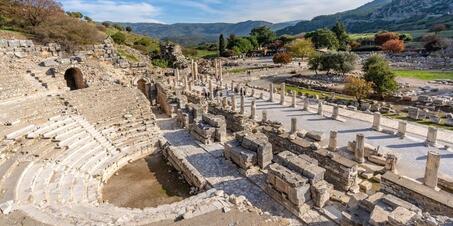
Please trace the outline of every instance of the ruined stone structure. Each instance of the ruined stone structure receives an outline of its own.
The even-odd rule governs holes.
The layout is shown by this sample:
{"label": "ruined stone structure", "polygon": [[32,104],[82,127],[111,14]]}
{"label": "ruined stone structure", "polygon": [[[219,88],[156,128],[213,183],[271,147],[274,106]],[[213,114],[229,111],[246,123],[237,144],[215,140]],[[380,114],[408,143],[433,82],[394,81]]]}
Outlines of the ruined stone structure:
{"label": "ruined stone structure", "polygon": [[271,163],[273,154],[272,153],[272,148],[271,144],[267,141],[267,137],[263,134],[259,133],[255,134],[237,133],[236,135],[236,139],[228,142],[225,144],[224,155],[226,159],[230,160],[236,164],[244,170],[247,170],[255,166],[264,169]]}

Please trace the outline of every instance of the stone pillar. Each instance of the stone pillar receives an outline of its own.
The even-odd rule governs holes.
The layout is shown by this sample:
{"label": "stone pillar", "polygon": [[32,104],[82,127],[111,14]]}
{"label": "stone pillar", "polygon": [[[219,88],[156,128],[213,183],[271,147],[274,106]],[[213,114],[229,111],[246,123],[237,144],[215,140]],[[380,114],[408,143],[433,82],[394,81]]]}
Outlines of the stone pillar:
{"label": "stone pillar", "polygon": [[309,98],[307,97],[305,97],[304,101],[304,105],[303,109],[304,111],[308,111],[309,105]]}
{"label": "stone pillar", "polygon": [[225,109],[227,109],[228,105],[228,102],[227,97],[223,97],[222,103],[222,107]]}
{"label": "stone pillar", "polygon": [[437,142],[437,135],[438,129],[434,127],[429,127],[428,130],[426,142],[427,145],[435,146]]}
{"label": "stone pillar", "polygon": [[396,169],[397,160],[398,160],[395,154],[388,153],[386,159],[385,165],[385,169],[394,173],[397,174],[397,167]]}
{"label": "stone pillar", "polygon": [[178,68],[176,68],[175,71],[175,73],[177,84],[179,84],[180,78],[180,73]]}
{"label": "stone pillar", "polygon": [[250,119],[255,120],[256,116],[256,102],[254,99],[251,103],[251,114]]}
{"label": "stone pillar", "polygon": [[297,93],[294,91],[292,91],[292,107],[295,108],[297,107]]}
{"label": "stone pillar", "polygon": [[212,99],[214,95],[214,93],[212,92],[214,92],[212,80],[209,80],[209,91],[210,95],[209,98]]}
{"label": "stone pillar", "polygon": [[274,100],[274,94],[273,96],[274,92],[273,94],[274,90],[273,83],[271,83],[269,89],[270,98],[269,101],[273,102]]}
{"label": "stone pillar", "polygon": [[234,112],[236,112],[237,108],[236,110],[237,105],[236,100],[236,96],[234,95],[231,96],[232,110]]}
{"label": "stone pillar", "polygon": [[241,97],[240,102],[240,114],[244,115],[245,113],[245,98],[242,94],[240,97]]}
{"label": "stone pillar", "polygon": [[222,61],[220,60],[218,61],[219,67],[219,77],[220,81],[223,81],[223,70]]}
{"label": "stone pillar", "polygon": [[234,92],[234,81],[231,81],[231,91]]}
{"label": "stone pillar", "polygon": [[399,121],[398,124],[398,131],[397,135],[402,138],[404,138],[406,133],[407,123],[408,122],[403,121]]}
{"label": "stone pillar", "polygon": [[218,59],[216,59],[214,60],[215,66],[215,76],[218,81],[219,79],[219,74],[218,69],[219,71],[218,65],[219,67],[218,63]]}
{"label": "stone pillar", "polygon": [[255,95],[255,89],[253,88],[251,88],[251,97],[254,97]]}
{"label": "stone pillar", "polygon": [[285,83],[282,83],[281,86],[281,93],[280,104],[283,105],[285,104],[286,86]]}
{"label": "stone pillar", "polygon": [[264,97],[264,93],[262,91],[260,94],[260,99],[262,99],[263,101]]}
{"label": "stone pillar", "polygon": [[196,62],[195,61],[194,66],[195,79],[198,80],[198,63]]}
{"label": "stone pillar", "polygon": [[292,119],[291,117],[291,127],[290,134],[295,134],[297,131],[297,118],[293,117]]}
{"label": "stone pillar", "polygon": [[262,122],[267,122],[267,112],[268,111],[264,110],[262,112]]}
{"label": "stone pillar", "polygon": [[322,116],[323,114],[323,106],[322,102],[319,102],[318,105],[318,110],[317,114]]}
{"label": "stone pillar", "polygon": [[337,136],[338,132],[336,131],[330,131],[330,137],[329,139],[328,150],[333,151],[333,152],[337,150]]}
{"label": "stone pillar", "polygon": [[381,114],[379,112],[375,112],[374,115],[372,129],[378,131],[382,130],[381,129]]}
{"label": "stone pillar", "polygon": [[189,81],[189,86],[188,84],[189,88],[188,86],[189,91],[193,91],[192,90],[193,81]]}
{"label": "stone pillar", "polygon": [[187,91],[188,89],[188,80],[187,75],[184,75],[184,90]]}
{"label": "stone pillar", "polygon": [[437,187],[438,179],[438,173],[440,162],[440,154],[436,151],[428,151],[428,154],[426,164],[424,180],[424,184],[429,187],[431,188],[435,188]]}
{"label": "stone pillar", "polygon": [[334,119],[338,119],[339,113],[339,108],[336,104],[333,108],[332,118]]}
{"label": "stone pillar", "polygon": [[356,139],[355,156],[355,160],[360,163],[364,163],[365,161],[365,154],[364,150],[365,138],[363,134],[357,134]]}

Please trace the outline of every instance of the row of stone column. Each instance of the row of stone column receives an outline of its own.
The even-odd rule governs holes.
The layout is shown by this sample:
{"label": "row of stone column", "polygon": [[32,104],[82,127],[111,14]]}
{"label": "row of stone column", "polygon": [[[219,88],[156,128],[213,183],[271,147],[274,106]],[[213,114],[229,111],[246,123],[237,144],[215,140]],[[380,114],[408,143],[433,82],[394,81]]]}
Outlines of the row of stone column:
{"label": "row of stone column", "polygon": [[222,61],[220,59],[216,59],[214,60],[215,66],[215,76],[217,80],[222,81],[223,81],[223,68]]}

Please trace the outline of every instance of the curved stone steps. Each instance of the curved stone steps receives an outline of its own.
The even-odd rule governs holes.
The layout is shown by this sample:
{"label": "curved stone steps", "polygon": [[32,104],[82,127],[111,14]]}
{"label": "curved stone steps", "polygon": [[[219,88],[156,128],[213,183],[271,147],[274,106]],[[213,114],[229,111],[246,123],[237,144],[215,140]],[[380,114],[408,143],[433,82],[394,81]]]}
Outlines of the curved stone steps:
{"label": "curved stone steps", "polygon": [[19,183],[23,176],[25,169],[33,162],[29,161],[22,161],[24,162],[19,162],[12,165],[10,169],[9,176],[7,176],[4,180],[1,185],[1,189],[2,195],[1,193],[0,203],[2,203],[10,200],[14,200],[16,196],[16,193],[15,195],[17,184]]}

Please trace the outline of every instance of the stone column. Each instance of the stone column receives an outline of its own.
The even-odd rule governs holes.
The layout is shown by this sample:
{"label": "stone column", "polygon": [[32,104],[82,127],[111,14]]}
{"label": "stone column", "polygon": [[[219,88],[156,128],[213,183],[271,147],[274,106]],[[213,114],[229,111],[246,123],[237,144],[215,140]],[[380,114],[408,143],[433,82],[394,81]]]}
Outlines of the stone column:
{"label": "stone column", "polygon": [[234,81],[231,81],[231,91],[234,92]]}
{"label": "stone column", "polygon": [[262,112],[262,122],[267,122],[267,112],[268,111],[264,110]]}
{"label": "stone column", "polygon": [[260,94],[260,99],[262,99],[263,101],[264,97],[264,93],[262,91]]}
{"label": "stone column", "polygon": [[323,114],[323,106],[322,102],[319,102],[318,105],[318,110],[317,114],[322,116]]}
{"label": "stone column", "polygon": [[395,154],[388,153],[386,159],[385,165],[385,169],[390,171],[396,174],[397,174],[397,169],[396,167],[398,158],[397,158]]}
{"label": "stone column", "polygon": [[404,138],[406,133],[407,123],[408,122],[403,121],[399,121],[398,124],[398,131],[397,135],[402,138]]}
{"label": "stone column", "polygon": [[218,59],[216,59],[214,60],[215,66],[215,75],[216,79],[220,80],[219,79],[219,75],[218,68],[219,70],[218,65]]}
{"label": "stone column", "polygon": [[372,129],[378,131],[382,130],[381,129],[381,114],[379,112],[375,112],[374,115]]}
{"label": "stone column", "polygon": [[255,95],[255,89],[253,88],[251,88],[251,97],[254,97]]}
{"label": "stone column", "polygon": [[222,61],[220,60],[218,61],[219,67],[219,75],[220,81],[223,81],[223,70]]}
{"label": "stone column", "polygon": [[228,102],[227,97],[223,97],[222,103],[222,107],[225,109],[227,109],[228,105]]}
{"label": "stone column", "polygon": [[429,187],[431,188],[435,188],[437,187],[438,179],[438,171],[440,163],[440,156],[438,152],[436,151],[429,151],[428,154],[426,164],[424,180],[424,184]]}
{"label": "stone column", "polygon": [[290,134],[295,134],[297,131],[297,118],[293,117],[292,119],[291,117],[291,127]]}
{"label": "stone column", "polygon": [[434,127],[429,127],[428,130],[426,142],[427,145],[435,146],[437,142],[437,135],[438,129]]}
{"label": "stone column", "polygon": [[240,97],[241,97],[240,102],[240,114],[244,115],[245,113],[245,98],[242,94]]}
{"label": "stone column", "polygon": [[328,150],[333,151],[333,152],[337,150],[337,136],[338,132],[336,131],[330,131],[330,137],[329,139]]}
{"label": "stone column", "polygon": [[198,80],[198,63],[196,62],[195,61],[194,66],[195,79]]}
{"label": "stone column", "polygon": [[292,91],[292,107],[295,108],[297,107],[297,93],[294,91]]}
{"label": "stone column", "polygon": [[364,163],[365,161],[365,155],[364,150],[365,138],[363,134],[357,134],[356,139],[355,156],[355,160],[360,163]]}
{"label": "stone column", "polygon": [[209,98],[212,99],[214,95],[214,93],[212,92],[214,92],[212,80],[209,80],[209,91],[210,95]]}
{"label": "stone column", "polygon": [[235,112],[236,112],[237,108],[236,110],[237,105],[236,100],[236,96],[234,95],[231,96],[232,107],[232,111]]}
{"label": "stone column", "polygon": [[180,73],[178,68],[176,68],[175,71],[175,73],[177,84],[179,84],[180,78]]}
{"label": "stone column", "polygon": [[304,111],[308,111],[309,105],[309,98],[307,97],[305,97],[304,101],[304,105],[303,109]]}
{"label": "stone column", "polygon": [[256,116],[256,102],[254,99],[251,103],[251,114],[250,119],[255,120]]}
{"label": "stone column", "polygon": [[334,119],[338,119],[339,113],[339,108],[336,104],[333,108],[332,118]]}
{"label": "stone column", "polygon": [[192,90],[193,81],[189,81],[189,88],[188,86],[189,91],[193,91]]}
{"label": "stone column", "polygon": [[187,75],[184,75],[184,90],[187,91],[188,89],[188,80]]}
{"label": "stone column", "polygon": [[285,104],[286,86],[285,83],[282,83],[281,86],[281,93],[280,104],[283,105]]}
{"label": "stone column", "polygon": [[269,101],[273,102],[274,100],[274,94],[273,96],[274,92],[273,94],[274,90],[273,83],[271,83],[269,89],[270,98]]}

